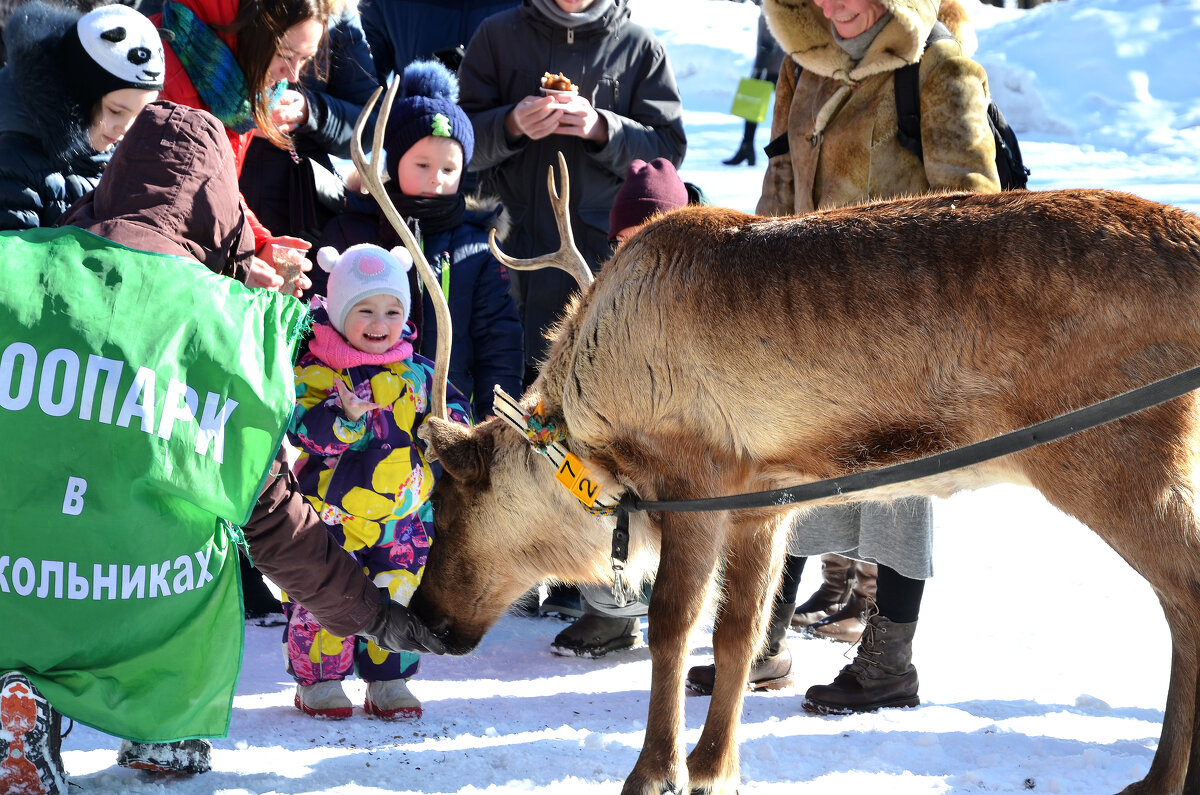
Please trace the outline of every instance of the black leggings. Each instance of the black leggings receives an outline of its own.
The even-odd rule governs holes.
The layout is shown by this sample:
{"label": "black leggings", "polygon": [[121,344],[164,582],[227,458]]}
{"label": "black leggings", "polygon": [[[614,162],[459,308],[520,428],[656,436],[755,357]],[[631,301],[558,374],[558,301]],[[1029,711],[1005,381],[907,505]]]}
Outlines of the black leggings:
{"label": "black leggings", "polygon": [[879,564],[878,569],[876,603],[880,615],[896,623],[909,623],[917,621],[925,584],[924,580],[907,578],[889,567]]}

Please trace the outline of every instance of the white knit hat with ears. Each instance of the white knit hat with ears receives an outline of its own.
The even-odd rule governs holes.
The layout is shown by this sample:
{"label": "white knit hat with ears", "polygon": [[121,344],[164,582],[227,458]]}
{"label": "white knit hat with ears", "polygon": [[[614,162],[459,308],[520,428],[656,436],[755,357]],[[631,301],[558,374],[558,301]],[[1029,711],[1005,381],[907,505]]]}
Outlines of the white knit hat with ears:
{"label": "white knit hat with ears", "polygon": [[400,299],[406,319],[410,311],[411,301],[407,272],[413,265],[413,260],[406,248],[399,246],[389,251],[373,244],[359,244],[350,247],[340,254],[332,247],[323,247],[317,253],[317,263],[329,274],[326,301],[331,323],[338,332],[344,334],[344,323],[353,307],[361,301],[376,294],[392,295]]}

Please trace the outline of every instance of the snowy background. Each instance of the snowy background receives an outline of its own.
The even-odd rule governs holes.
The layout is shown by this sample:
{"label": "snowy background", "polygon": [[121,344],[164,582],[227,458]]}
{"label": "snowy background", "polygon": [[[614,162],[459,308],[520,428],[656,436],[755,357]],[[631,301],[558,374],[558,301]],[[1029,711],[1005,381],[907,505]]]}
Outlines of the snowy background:
{"label": "snowy background", "polygon": [[[1090,532],[1025,488],[996,487],[935,502],[935,576],[928,584],[913,658],[921,677],[922,707],[847,717],[811,718],[799,708],[805,687],[829,681],[854,652],[846,646],[791,635],[798,688],[747,697],[741,734],[743,793],[1115,793],[1147,772],[1160,733],[1170,649],[1165,620],[1148,586]],[[382,723],[358,713],[346,722],[318,722],[292,708],[293,685],[284,672],[279,629],[251,626],[229,737],[214,740],[213,771],[194,778],[159,778],[115,766],[116,739],[77,725],[62,746],[74,793],[580,793],[616,793],[635,761],[645,725],[650,667],[645,647],[593,661],[552,656],[548,643],[566,625],[556,619],[504,618],[469,658],[428,658],[412,689],[424,703],[426,717],[416,722]],[[980,45],[977,57],[988,70],[993,96],[1019,134],[1034,187],[1115,187],[1200,213],[1200,0],[1064,0],[1029,11],[998,9],[965,0],[975,13]],[[669,49],[684,100],[689,146],[682,176],[701,185],[713,202],[752,212],[758,196],[764,160],[754,168],[721,166],[740,141],[742,122],[727,114],[735,84],[751,70],[758,7],[724,0],[633,0],[634,19],[653,28]],[[695,743],[709,699],[687,699],[687,743]],[[697,635],[693,663],[710,662],[709,635]],[[819,565],[812,565],[801,588],[801,599],[817,587]],[[352,679],[347,692],[361,706],[364,686]],[[756,144],[768,142],[764,124]]]}

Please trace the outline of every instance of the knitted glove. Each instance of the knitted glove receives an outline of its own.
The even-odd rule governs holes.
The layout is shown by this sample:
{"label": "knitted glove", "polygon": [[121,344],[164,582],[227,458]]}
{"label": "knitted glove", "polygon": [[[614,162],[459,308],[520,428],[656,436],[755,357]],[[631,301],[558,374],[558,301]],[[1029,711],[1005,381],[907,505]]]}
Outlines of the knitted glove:
{"label": "knitted glove", "polygon": [[447,647],[420,620],[404,606],[385,597],[378,613],[369,625],[357,633],[375,642],[381,649],[391,652],[405,651],[423,653],[444,654]]}

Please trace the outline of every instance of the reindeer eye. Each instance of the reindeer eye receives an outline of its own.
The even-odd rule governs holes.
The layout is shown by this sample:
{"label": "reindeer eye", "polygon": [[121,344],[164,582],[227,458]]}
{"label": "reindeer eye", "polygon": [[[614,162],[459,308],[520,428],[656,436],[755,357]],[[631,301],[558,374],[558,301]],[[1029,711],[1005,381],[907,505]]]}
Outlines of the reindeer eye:
{"label": "reindeer eye", "polygon": [[118,27],[105,31],[100,34],[100,38],[107,41],[115,43],[123,41],[126,37],[126,30],[122,27]]}
{"label": "reindeer eye", "polygon": [[145,47],[136,47],[128,52],[128,60],[135,65],[141,65],[150,61],[152,56],[151,51]]}

